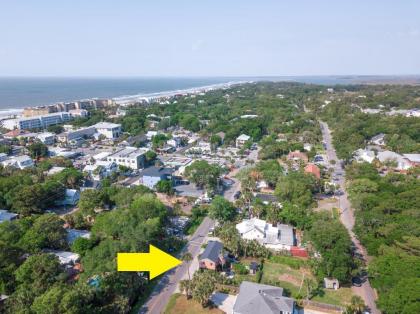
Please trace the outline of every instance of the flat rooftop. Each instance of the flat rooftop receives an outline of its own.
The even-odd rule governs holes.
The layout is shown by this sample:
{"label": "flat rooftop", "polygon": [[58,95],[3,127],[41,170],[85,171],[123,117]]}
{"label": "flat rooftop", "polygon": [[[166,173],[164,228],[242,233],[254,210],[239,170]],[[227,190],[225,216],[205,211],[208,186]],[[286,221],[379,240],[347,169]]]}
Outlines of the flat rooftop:
{"label": "flat rooftop", "polygon": [[110,155],[107,157],[112,158],[135,158],[139,155],[145,154],[148,150],[144,148],[127,147]]}

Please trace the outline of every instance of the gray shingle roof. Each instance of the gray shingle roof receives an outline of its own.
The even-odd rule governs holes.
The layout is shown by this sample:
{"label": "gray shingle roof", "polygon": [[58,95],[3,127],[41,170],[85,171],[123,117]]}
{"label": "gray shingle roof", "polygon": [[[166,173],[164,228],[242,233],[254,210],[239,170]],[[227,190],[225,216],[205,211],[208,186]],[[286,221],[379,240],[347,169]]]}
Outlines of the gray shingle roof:
{"label": "gray shingle roof", "polygon": [[223,247],[222,243],[221,243],[217,241],[209,241],[207,244],[205,251],[200,255],[200,259],[208,259],[214,262],[215,263],[217,263],[219,259],[219,255],[222,253]]}
{"label": "gray shingle roof", "polygon": [[233,313],[238,314],[248,314],[261,313],[268,314],[289,313],[293,313],[295,302],[293,299],[283,296],[283,288],[266,285],[243,281],[240,286],[240,290],[233,308]]}
{"label": "gray shingle roof", "polygon": [[143,170],[141,173],[142,176],[159,177],[170,175],[173,173],[173,169],[171,168],[167,168],[159,167],[151,166],[153,167],[149,167]]}

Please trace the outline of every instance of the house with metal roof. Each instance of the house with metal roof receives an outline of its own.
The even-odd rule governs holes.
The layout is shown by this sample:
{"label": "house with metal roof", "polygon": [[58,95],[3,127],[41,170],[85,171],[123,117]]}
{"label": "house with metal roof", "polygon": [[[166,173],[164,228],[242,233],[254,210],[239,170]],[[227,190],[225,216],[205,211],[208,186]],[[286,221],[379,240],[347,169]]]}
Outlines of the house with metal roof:
{"label": "house with metal roof", "polygon": [[150,188],[150,189],[154,189],[157,183],[162,180],[167,180],[172,181],[172,175],[174,171],[172,168],[168,168],[152,166],[145,169],[140,173],[141,179],[140,178],[140,183]]}
{"label": "house with metal roof", "polygon": [[225,264],[225,259],[223,253],[223,246],[221,242],[215,241],[209,241],[204,251],[199,257],[199,267],[202,269],[218,270],[217,269]]}
{"label": "house with metal roof", "polygon": [[297,313],[294,299],[283,296],[283,288],[267,285],[254,283],[246,281],[243,281],[239,288],[239,293],[237,296],[233,309],[233,314],[253,314],[257,313],[272,314],[293,314]]}
{"label": "house with metal roof", "polygon": [[1,211],[0,209],[0,223],[7,221],[10,221],[16,219],[18,215],[15,213],[10,212],[2,209]]}
{"label": "house with metal roof", "polygon": [[256,218],[247,219],[236,225],[236,228],[243,239],[250,240],[255,240],[266,247],[277,251],[282,250],[290,250],[295,244],[294,228],[291,226],[283,224],[279,224],[275,226],[263,220]]}

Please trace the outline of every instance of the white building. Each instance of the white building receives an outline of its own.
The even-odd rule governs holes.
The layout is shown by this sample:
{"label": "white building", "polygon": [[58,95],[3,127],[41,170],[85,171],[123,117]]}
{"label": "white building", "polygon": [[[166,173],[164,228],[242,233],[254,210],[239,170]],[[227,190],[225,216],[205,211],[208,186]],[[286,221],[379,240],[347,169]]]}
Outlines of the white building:
{"label": "white building", "polygon": [[158,134],[158,131],[148,131],[146,134],[146,136],[149,141],[155,136]]}
{"label": "white building", "polygon": [[243,147],[247,141],[248,141],[252,138],[251,137],[245,134],[241,134],[236,140],[236,147],[239,148]]}
{"label": "white building", "polygon": [[411,166],[410,162],[401,155],[397,153],[390,151],[381,151],[383,152],[378,152],[377,159],[382,163],[395,163],[395,167],[392,167],[398,170],[406,170],[410,168],[411,168]]}
{"label": "white building", "polygon": [[76,263],[80,260],[80,255],[76,253],[65,251],[50,251],[50,253],[58,257],[59,261],[61,265],[73,265]]}
{"label": "white building", "polygon": [[128,147],[123,149],[116,152],[112,154],[107,157],[107,161],[111,161],[116,163],[116,164],[125,166],[132,169],[140,169],[144,168],[145,162],[145,155],[148,150],[144,148]]}
{"label": "white building", "polygon": [[33,160],[30,157],[26,155],[22,155],[20,156],[12,157],[1,162],[1,164],[5,167],[10,166],[8,167],[13,167],[21,169],[29,168],[34,166]]}
{"label": "white building", "polygon": [[243,239],[251,240],[255,240],[266,247],[270,249],[277,250],[290,250],[293,245],[294,247],[295,241],[294,232],[293,227],[283,224],[278,224],[276,227],[270,224],[263,220],[256,218],[251,218],[253,219],[244,220],[240,223],[236,225],[236,228]]}
{"label": "white building", "polygon": [[36,138],[46,145],[52,145],[55,143],[55,139],[56,137],[54,133],[48,132],[45,132],[37,134]]}
{"label": "white building", "polygon": [[80,139],[85,138],[92,137],[96,132],[96,128],[91,126],[92,127],[87,127],[74,130],[70,130],[62,133],[57,136],[58,141],[64,143],[71,143]]}
{"label": "white building", "polygon": [[83,170],[83,172],[86,172],[93,180],[98,181],[99,181],[111,175],[118,170],[118,166],[115,162],[98,160],[95,164],[91,165],[86,165]]}
{"label": "white building", "polygon": [[170,146],[176,148],[180,147],[182,143],[182,138],[178,137],[174,137],[170,139],[165,143]]}
{"label": "white building", "polygon": [[103,135],[108,139],[113,139],[117,138],[121,135],[122,131],[121,126],[120,124],[111,123],[107,122],[101,122],[96,124],[92,127],[95,127],[96,131],[102,135]]}
{"label": "white building", "polygon": [[385,135],[384,133],[380,133],[371,138],[370,143],[374,145],[383,146],[385,146]]}
{"label": "white building", "polygon": [[3,127],[10,130],[17,129],[27,129],[42,128],[46,128],[51,125],[60,124],[71,120],[72,119],[71,115],[67,112],[59,112],[43,115],[24,118],[10,119],[2,121]]}
{"label": "white building", "polygon": [[83,118],[88,117],[89,113],[87,110],[83,109],[76,109],[72,110],[69,110],[69,112],[72,117],[76,117]]}
{"label": "white building", "polygon": [[371,150],[365,149],[358,149],[353,153],[353,157],[357,162],[364,163],[362,162],[372,163],[375,158],[375,152]]}

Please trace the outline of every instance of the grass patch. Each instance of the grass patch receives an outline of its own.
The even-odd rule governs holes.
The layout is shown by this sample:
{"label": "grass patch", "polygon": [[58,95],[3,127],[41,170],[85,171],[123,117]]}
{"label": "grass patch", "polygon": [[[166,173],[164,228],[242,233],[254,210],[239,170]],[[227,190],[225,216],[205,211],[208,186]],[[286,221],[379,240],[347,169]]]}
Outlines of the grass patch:
{"label": "grass patch", "polygon": [[164,314],[220,314],[224,312],[216,308],[209,308],[211,307],[204,308],[197,302],[192,299],[187,299],[185,295],[177,293],[172,295],[164,311]]}
{"label": "grass patch", "polygon": [[280,255],[274,255],[276,256],[271,256],[269,259],[270,262],[278,264],[283,264],[288,266],[294,269],[299,269],[300,267],[304,267],[306,264],[304,260],[299,259],[288,256]]}
{"label": "grass patch", "polygon": [[185,230],[185,234],[188,235],[190,235],[194,233],[197,229],[204,219],[205,217],[203,216],[201,217],[197,217],[196,219],[192,219],[188,224],[188,225]]}
{"label": "grass patch", "polygon": [[351,288],[346,287],[342,287],[337,290],[331,290],[323,289],[321,293],[318,295],[312,298],[313,301],[324,303],[332,304],[340,306],[344,306],[349,303],[351,298],[352,294]]}

